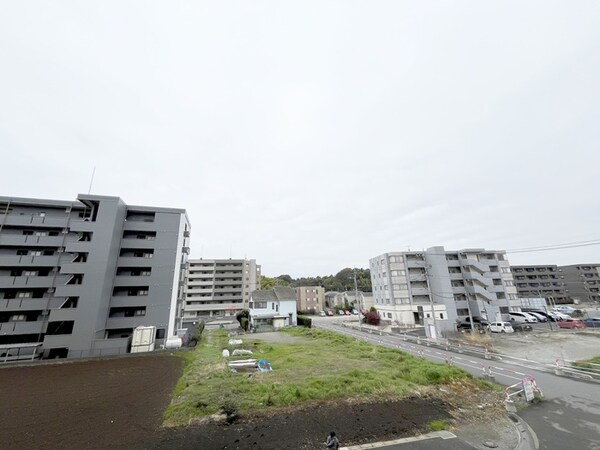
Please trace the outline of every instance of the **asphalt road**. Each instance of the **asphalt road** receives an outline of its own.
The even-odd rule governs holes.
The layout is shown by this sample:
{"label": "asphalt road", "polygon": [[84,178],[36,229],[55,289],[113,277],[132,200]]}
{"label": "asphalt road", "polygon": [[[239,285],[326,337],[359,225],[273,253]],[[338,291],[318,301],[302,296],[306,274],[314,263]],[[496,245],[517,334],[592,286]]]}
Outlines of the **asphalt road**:
{"label": "asphalt road", "polygon": [[531,366],[495,361],[464,355],[403,341],[402,337],[374,335],[345,328],[337,324],[335,318],[319,318],[323,320],[313,320],[314,326],[349,335],[373,344],[395,348],[424,357],[433,361],[453,364],[477,376],[481,376],[484,370],[491,370],[497,383],[507,386],[517,383],[526,375],[533,376],[544,394],[545,401],[520,411],[519,415],[530,425],[537,435],[541,449],[559,450],[570,449],[585,449],[600,450],[600,384],[562,377],[549,373],[536,370]]}

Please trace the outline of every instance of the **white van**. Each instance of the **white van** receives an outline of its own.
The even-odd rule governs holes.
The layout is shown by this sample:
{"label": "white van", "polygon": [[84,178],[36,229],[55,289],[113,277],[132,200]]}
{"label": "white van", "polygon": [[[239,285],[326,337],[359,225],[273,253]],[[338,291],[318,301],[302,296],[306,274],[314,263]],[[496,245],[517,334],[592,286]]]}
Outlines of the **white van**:
{"label": "white van", "polygon": [[509,314],[510,320],[519,323],[535,323],[539,321],[534,317],[524,312],[509,312]]}
{"label": "white van", "polygon": [[512,326],[509,322],[492,322],[489,327],[491,332],[504,333],[510,333],[514,332],[514,330]]}

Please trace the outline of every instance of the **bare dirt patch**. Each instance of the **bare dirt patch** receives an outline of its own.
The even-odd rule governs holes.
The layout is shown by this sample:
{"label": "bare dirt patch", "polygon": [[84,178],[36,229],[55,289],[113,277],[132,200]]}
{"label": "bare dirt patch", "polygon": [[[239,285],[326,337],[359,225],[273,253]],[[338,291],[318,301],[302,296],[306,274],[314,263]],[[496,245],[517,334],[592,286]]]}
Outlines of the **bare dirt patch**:
{"label": "bare dirt patch", "polygon": [[208,422],[195,426],[165,430],[158,440],[145,442],[137,448],[154,449],[278,449],[282,448],[305,449],[325,448],[323,444],[328,433],[333,430],[339,437],[343,446],[390,440],[421,434],[429,431],[428,426],[431,421],[444,419],[452,426],[464,426],[476,423],[491,423],[504,415],[500,392],[483,389],[474,392],[471,384],[467,393],[461,381],[447,385],[422,388],[411,397],[394,401],[370,401],[352,399],[336,402],[324,402],[301,407],[273,409],[244,416],[230,424],[223,420],[219,422]]}
{"label": "bare dirt patch", "polygon": [[154,354],[144,356],[20,367],[0,368],[0,384],[2,395],[0,406],[0,449],[69,449],[130,448],[147,439],[158,439],[164,411],[170,400],[170,394],[181,373],[182,359],[165,354],[159,355]]}

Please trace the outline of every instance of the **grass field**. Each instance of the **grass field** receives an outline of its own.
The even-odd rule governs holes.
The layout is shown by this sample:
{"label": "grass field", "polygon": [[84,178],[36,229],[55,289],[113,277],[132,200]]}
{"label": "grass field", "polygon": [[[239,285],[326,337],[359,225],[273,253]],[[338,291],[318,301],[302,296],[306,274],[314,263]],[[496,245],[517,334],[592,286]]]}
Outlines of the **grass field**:
{"label": "grass field", "polygon": [[364,343],[355,339],[316,329],[293,328],[280,332],[301,338],[297,343],[276,344],[260,341],[260,334],[243,337],[245,349],[250,349],[254,352],[253,359],[267,359],[273,368],[272,372],[258,373],[230,373],[221,352],[225,348],[233,349],[228,344],[229,339],[223,330],[213,332],[204,338],[195,351],[188,354],[183,376],[175,388],[172,402],[165,414],[165,424],[171,426],[188,424],[191,419],[222,412],[232,415],[273,407],[297,405],[315,401],[353,398],[377,400],[382,399],[388,400],[405,397],[420,386],[445,383],[453,379],[470,380],[472,376],[452,366],[436,364],[398,351]]}

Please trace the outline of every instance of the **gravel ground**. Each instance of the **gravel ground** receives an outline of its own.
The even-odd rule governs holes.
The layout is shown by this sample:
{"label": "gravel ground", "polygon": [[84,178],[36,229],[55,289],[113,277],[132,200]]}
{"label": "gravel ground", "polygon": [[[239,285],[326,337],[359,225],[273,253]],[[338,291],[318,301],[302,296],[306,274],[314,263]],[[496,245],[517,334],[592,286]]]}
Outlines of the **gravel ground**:
{"label": "gravel ground", "polygon": [[560,330],[552,332],[544,331],[538,331],[530,333],[515,333],[508,335],[502,335],[494,336],[493,343],[494,350],[502,353],[541,362],[554,363],[557,358],[574,361],[593,357],[600,356],[600,330],[587,329],[583,331]]}

